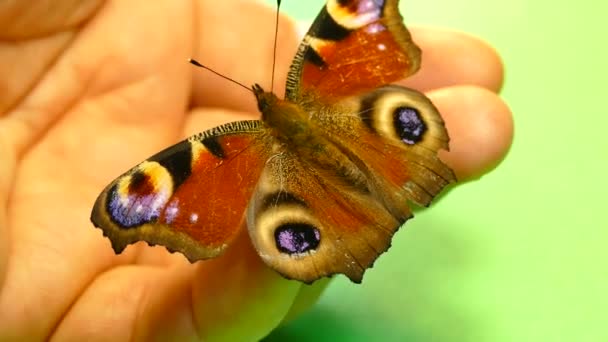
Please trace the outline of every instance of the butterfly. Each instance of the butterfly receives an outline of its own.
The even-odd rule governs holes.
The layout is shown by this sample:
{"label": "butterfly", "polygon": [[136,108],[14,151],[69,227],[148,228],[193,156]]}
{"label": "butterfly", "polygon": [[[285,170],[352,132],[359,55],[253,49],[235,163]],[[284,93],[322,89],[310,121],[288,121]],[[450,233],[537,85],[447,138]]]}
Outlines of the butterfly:
{"label": "butterfly", "polygon": [[247,228],[253,245],[264,262],[286,278],[311,283],[322,277],[343,274],[356,283],[361,282],[364,273],[390,245],[392,236],[412,215],[410,202],[425,207],[447,185],[455,181],[454,172],[436,156],[440,149],[448,149],[448,135],[440,114],[428,98],[414,90],[389,84],[417,72],[420,62],[420,50],[412,40],[398,9],[398,0],[328,0],[298,48],[288,73],[284,100],[256,84],[252,88],[262,119],[228,123],[195,135],[147,159],[109,184],[98,197],[90,219],[109,238],[115,253],[121,253],[127,245],[142,241],[182,253],[192,262],[219,256],[229,247],[243,226]]}

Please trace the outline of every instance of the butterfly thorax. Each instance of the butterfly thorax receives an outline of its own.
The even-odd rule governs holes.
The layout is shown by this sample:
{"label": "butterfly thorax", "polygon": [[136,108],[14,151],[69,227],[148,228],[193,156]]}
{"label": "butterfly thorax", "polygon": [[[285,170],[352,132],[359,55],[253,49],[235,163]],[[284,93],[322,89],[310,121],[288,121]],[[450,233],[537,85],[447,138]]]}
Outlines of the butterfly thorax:
{"label": "butterfly thorax", "polygon": [[364,182],[364,175],[336,143],[326,138],[324,130],[308,111],[305,107],[287,100],[281,100],[274,94],[270,92],[265,92],[258,86],[254,86],[254,90],[262,116],[262,120],[274,137],[288,150],[303,162],[313,166],[320,172],[330,170],[331,176],[339,176],[346,179],[352,184]]}
{"label": "butterfly thorax", "polygon": [[314,133],[315,127],[314,123],[310,121],[308,113],[296,104],[286,100],[281,100],[273,92],[265,92],[258,84],[253,87],[258,104],[258,107],[262,115],[262,120],[270,130],[274,136],[283,142],[293,144],[299,146],[311,143],[314,140],[318,139]]}

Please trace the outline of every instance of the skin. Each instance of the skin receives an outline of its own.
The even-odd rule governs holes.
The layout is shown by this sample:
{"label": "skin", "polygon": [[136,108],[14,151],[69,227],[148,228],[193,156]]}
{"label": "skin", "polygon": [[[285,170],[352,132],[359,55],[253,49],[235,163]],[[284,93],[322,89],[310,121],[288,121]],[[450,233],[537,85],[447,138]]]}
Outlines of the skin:
{"label": "skin", "polygon": [[[274,10],[252,0],[218,1],[185,1],[159,0],[152,6],[149,1],[89,1],[63,0],[52,3],[8,2],[0,5],[0,182],[0,340],[186,340],[258,340],[283,321],[312,305],[328,281],[320,281],[311,287],[283,279],[261,262],[244,233],[223,257],[190,265],[181,255],[167,253],[164,248],[136,244],[117,257],[99,230],[93,228],[88,216],[95,197],[108,182],[138,162],[186,136],[225,122],[258,117],[253,96],[231,83],[186,64],[186,58],[193,57],[245,84],[266,83],[271,74]],[[403,84],[426,91],[444,116],[451,138],[451,151],[440,155],[454,169],[462,183],[492,170],[507,152],[512,140],[513,128],[509,109],[496,94],[502,84],[502,65],[498,56],[486,43],[464,34],[435,28],[411,28],[414,38],[423,50],[422,70]],[[280,22],[275,91],[281,95],[284,77],[299,40],[292,22],[283,17]]]}

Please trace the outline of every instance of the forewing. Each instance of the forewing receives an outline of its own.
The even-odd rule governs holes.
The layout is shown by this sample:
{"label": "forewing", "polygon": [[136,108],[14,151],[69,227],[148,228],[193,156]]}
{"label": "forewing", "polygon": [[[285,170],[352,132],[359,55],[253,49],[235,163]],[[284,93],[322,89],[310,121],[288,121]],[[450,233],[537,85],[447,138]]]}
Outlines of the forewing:
{"label": "forewing", "polygon": [[301,102],[303,98],[312,96],[329,102],[333,98],[355,95],[404,78],[418,70],[420,62],[420,49],[414,44],[398,10],[398,0],[329,0],[317,17],[300,46],[289,71],[286,89],[286,99],[296,102]]}
{"label": "forewing", "polygon": [[139,241],[145,241],[152,245],[158,244],[182,253],[191,261],[209,258],[219,255],[237,234],[243,216],[266,160],[264,132],[259,121],[241,121],[227,124],[191,137],[157,154],[133,168],[107,186],[97,199],[90,220],[109,238],[116,253],[120,253],[129,244]]}

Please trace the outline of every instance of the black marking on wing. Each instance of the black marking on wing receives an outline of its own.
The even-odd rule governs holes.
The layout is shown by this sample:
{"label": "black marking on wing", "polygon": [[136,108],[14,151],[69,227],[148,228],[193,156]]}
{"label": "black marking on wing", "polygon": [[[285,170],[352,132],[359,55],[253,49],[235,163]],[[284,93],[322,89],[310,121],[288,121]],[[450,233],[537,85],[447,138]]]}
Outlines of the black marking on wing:
{"label": "black marking on wing", "polygon": [[345,39],[352,31],[341,25],[330,15],[325,7],[323,7],[316,20],[316,25],[313,26],[309,34],[313,37],[325,40],[338,41]]}
{"label": "black marking on wing", "polygon": [[218,138],[211,136],[213,137],[208,137],[202,140],[201,142],[205,147],[208,151],[209,151],[215,156],[219,158],[223,159],[226,157],[223,148],[219,142]]}
{"label": "black marking on wing", "polygon": [[183,141],[160,152],[148,159],[150,161],[156,161],[168,171],[172,177],[174,189],[176,188],[184,182],[191,174],[192,147],[189,141]]}
{"label": "black marking on wing", "polygon": [[325,62],[322,58],[317,52],[314,48],[310,47],[304,52],[304,60],[313,64],[321,68],[326,66]]}

